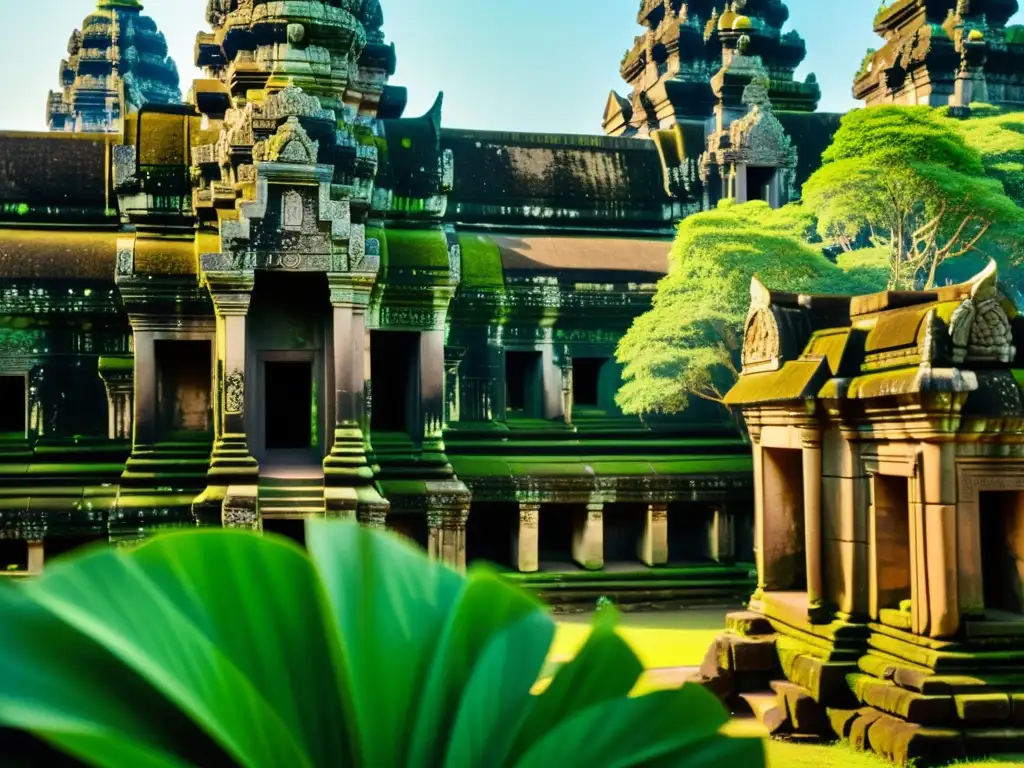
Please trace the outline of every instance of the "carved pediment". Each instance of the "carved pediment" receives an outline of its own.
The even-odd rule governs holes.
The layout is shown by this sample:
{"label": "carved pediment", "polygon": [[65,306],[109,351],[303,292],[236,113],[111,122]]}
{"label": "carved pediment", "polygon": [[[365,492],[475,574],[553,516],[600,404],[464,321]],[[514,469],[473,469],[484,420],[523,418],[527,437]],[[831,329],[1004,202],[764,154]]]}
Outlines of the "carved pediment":
{"label": "carved pediment", "polygon": [[971,282],[971,297],[966,299],[954,310],[950,318],[949,331],[953,345],[952,357],[955,364],[967,362],[996,362],[1004,364],[1012,362],[1016,356],[1011,323],[998,291],[996,266],[993,262]]}
{"label": "carved pediment", "polygon": [[312,140],[299,121],[297,117],[291,116],[285,123],[281,125],[274,137],[267,142],[266,157],[269,161],[313,165],[317,164],[319,148],[318,142]]}

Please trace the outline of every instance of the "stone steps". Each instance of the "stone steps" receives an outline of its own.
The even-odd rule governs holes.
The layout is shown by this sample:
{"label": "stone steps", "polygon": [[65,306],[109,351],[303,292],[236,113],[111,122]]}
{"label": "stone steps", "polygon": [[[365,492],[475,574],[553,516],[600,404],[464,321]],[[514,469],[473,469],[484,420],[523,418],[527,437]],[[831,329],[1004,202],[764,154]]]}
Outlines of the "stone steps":
{"label": "stone steps", "polygon": [[259,488],[259,503],[261,516],[266,518],[287,519],[298,519],[325,515],[324,482],[322,478],[270,478],[261,478]]}

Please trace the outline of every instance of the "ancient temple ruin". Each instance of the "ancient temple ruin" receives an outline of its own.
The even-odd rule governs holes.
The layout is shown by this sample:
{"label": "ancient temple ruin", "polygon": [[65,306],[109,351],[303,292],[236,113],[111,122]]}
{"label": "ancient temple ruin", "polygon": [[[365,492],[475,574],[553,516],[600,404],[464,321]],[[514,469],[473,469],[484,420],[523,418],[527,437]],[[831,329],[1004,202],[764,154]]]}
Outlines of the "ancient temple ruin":
{"label": "ancient temple ruin", "polygon": [[76,29],[68,42],[68,58],[61,62],[59,90],[49,92],[46,120],[51,130],[74,132],[118,132],[122,126],[123,110],[127,113],[137,112],[144,104],[177,104],[181,98],[177,68],[169,55],[166,41],[153,19],[142,14],[142,5],[136,0],[99,0],[95,11],[85,18],[80,30]]}
{"label": "ancient temple ruin", "polygon": [[622,378],[614,347],[634,318],[648,309],[678,221],[697,205],[667,193],[656,145],[636,139],[444,129],[441,98],[425,115],[405,118],[406,92],[391,82],[397,52],[385,39],[379,2],[290,4],[212,0],[194,52],[205,77],[192,83],[183,103],[147,102],[120,112],[118,133],[0,134],[0,389],[0,406],[0,553],[17,573],[35,571],[53,557],[96,539],[129,544],[165,528],[201,524],[262,529],[304,540],[304,519],[316,516],[347,517],[397,531],[455,567],[486,559],[549,599],[587,601],[609,592],[634,601],[742,596],[751,589],[752,494],[750,453],[724,410],[697,405],[683,417],[627,418],[614,402]]}
{"label": "ancient temple ruin", "polygon": [[1019,73],[1024,63],[1024,29],[1006,24],[1018,9],[1018,0],[900,0],[883,4],[875,19],[875,32],[884,39],[883,47],[868,52],[854,85],[854,96],[871,104],[893,104],[966,107],[975,102],[1019,109],[1024,105],[1024,88],[1019,81]]}
{"label": "ancient temple ruin", "polygon": [[755,543],[758,585],[746,613],[735,614],[702,668],[704,682],[736,707],[743,698],[774,733],[836,734],[902,763],[912,758],[951,760],[966,755],[1019,751],[1024,743],[1024,604],[1021,531],[1024,518],[1024,393],[1021,389],[1023,319],[999,288],[994,264],[968,283],[922,292],[889,292],[852,298],[787,294],[768,290],[755,279],[745,333],[742,374],[726,401],[743,413],[754,449]]}

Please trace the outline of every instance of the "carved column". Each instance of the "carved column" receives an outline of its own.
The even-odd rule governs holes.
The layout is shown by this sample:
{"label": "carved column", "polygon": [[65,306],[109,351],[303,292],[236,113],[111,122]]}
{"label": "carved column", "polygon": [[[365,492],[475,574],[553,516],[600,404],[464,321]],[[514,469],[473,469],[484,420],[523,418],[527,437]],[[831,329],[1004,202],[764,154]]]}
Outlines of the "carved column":
{"label": "carved column", "polygon": [[99,358],[98,370],[106,390],[108,401],[108,438],[112,440],[131,440],[134,411],[134,359],[130,356],[114,356]]}
{"label": "carved column", "polygon": [[448,464],[444,454],[444,445],[442,435],[444,423],[445,397],[445,374],[444,329],[421,330],[420,335],[419,366],[420,370],[420,405],[419,410],[421,418],[420,433],[422,459],[427,462]]}
{"label": "carved column", "polygon": [[653,567],[667,564],[669,556],[668,547],[668,503],[653,503],[648,505],[645,515],[645,523],[639,549],[639,559],[647,565]]}
{"label": "carved column", "polygon": [[588,570],[600,570],[604,565],[603,507],[603,503],[588,503],[584,513],[576,518],[573,533],[573,558],[577,564]]}
{"label": "carved column", "polygon": [[[968,526],[958,522],[957,507],[955,445],[947,443],[922,443],[919,469],[924,525],[924,565],[928,590],[928,631],[931,637],[944,638],[956,635],[961,624],[959,587],[960,567],[958,560],[959,537],[962,531],[968,533]],[[919,595],[914,595],[915,602],[919,602]]]}
{"label": "carved column", "polygon": [[45,557],[44,542],[41,540],[31,540],[27,542],[27,573],[34,575],[41,575],[44,569]]}
{"label": "carved column", "polygon": [[539,517],[541,505],[536,503],[529,503],[521,502],[519,506],[519,524],[515,539],[515,547],[513,553],[517,570],[524,573],[533,573],[539,571]]}
{"label": "carved column", "polygon": [[468,508],[454,508],[428,511],[428,554],[460,572],[466,570],[466,523],[468,519]]}
{"label": "carved column", "polygon": [[155,351],[155,330],[145,325],[145,318],[132,317],[134,352],[134,390],[133,453],[150,448],[157,442],[157,381]]}
{"label": "carved column", "polygon": [[217,376],[216,397],[215,440],[209,474],[210,486],[225,489],[229,486],[255,487],[258,482],[258,464],[251,454],[247,441],[245,418],[246,354],[246,321],[254,280],[252,270],[213,276],[207,274],[216,314]]}
{"label": "carved column", "polygon": [[552,328],[544,328],[545,339],[541,349],[542,382],[542,417],[549,420],[560,420],[565,418],[565,403],[563,397],[563,375],[562,370],[556,359]]}
{"label": "carved column", "polygon": [[328,516],[355,517],[360,504],[366,507],[364,518],[374,527],[382,505],[386,516],[386,505],[373,486],[374,474],[367,460],[365,430],[367,362],[369,354],[368,334],[366,330],[365,312],[373,282],[373,276],[346,274],[330,274],[328,278],[331,291],[332,313],[332,348],[331,352],[334,388],[334,425],[331,451],[324,461],[325,483],[325,497]]}
{"label": "carved column", "polygon": [[759,425],[752,424],[747,416],[748,434],[751,441],[753,471],[754,497],[754,554],[757,577],[757,585],[751,601],[760,600],[767,587],[766,577],[764,521],[765,517],[764,498],[764,450],[760,443],[761,432]]}
{"label": "carved column", "polygon": [[812,612],[823,607],[825,601],[823,564],[822,559],[823,540],[822,523],[822,453],[820,432],[816,429],[805,429],[801,432],[806,569],[808,608]]}
{"label": "carved column", "polygon": [[719,563],[732,561],[735,557],[735,535],[734,514],[723,505],[719,505],[712,509],[708,524],[708,554],[709,558]]}

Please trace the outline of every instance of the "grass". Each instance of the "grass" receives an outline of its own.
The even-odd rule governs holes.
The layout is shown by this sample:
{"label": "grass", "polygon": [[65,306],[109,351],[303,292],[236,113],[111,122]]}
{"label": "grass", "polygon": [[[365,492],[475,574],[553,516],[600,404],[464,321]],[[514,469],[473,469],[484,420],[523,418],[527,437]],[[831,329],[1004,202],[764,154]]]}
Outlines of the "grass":
{"label": "grass", "polygon": [[[699,666],[711,642],[724,628],[724,610],[695,609],[683,611],[623,614],[618,631],[631,645],[647,670]],[[767,741],[768,768],[892,768],[892,764],[870,753],[857,750],[844,743],[818,745],[781,741]],[[550,669],[572,658],[585,641],[589,633],[590,613],[559,617],[557,633],[549,655]],[[1024,766],[1024,754],[971,762],[958,762],[951,765],[975,768],[1005,768],[1009,765]],[[767,737],[767,733],[754,719],[736,719],[726,726],[725,732],[735,735]],[[669,686],[658,678],[644,676],[633,691],[638,695]],[[540,681],[536,690],[540,690],[549,682],[549,678]]]}

